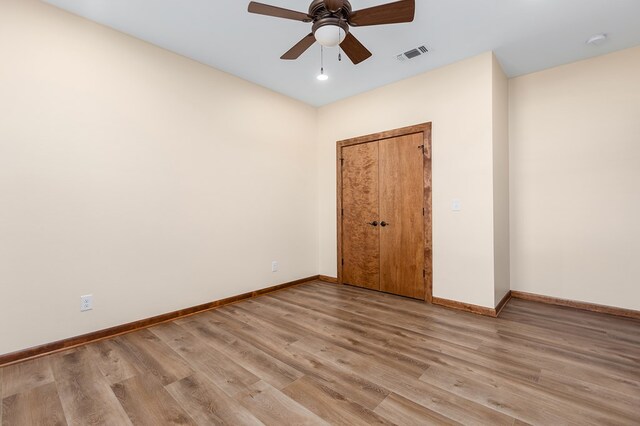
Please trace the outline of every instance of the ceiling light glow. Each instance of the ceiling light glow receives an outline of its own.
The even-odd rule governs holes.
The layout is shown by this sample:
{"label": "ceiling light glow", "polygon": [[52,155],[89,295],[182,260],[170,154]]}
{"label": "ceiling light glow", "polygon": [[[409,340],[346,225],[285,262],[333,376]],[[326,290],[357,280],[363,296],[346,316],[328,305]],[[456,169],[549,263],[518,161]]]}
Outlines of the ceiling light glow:
{"label": "ceiling light glow", "polygon": [[602,43],[607,39],[607,35],[605,34],[596,34],[589,38],[586,42],[586,44],[593,45],[598,45]]}

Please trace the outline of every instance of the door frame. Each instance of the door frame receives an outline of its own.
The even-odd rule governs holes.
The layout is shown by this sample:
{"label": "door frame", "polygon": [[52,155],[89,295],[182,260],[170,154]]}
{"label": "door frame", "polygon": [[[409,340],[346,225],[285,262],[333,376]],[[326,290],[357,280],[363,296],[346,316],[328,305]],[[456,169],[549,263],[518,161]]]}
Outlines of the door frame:
{"label": "door frame", "polygon": [[343,284],[342,277],[342,167],[342,148],[362,144],[419,133],[423,133],[423,163],[424,167],[423,178],[424,199],[423,204],[424,209],[425,255],[424,269],[425,273],[425,301],[432,303],[433,266],[432,215],[432,122],[420,124],[378,133],[343,140],[336,142],[337,199],[337,267],[338,275],[337,280],[338,284]]}

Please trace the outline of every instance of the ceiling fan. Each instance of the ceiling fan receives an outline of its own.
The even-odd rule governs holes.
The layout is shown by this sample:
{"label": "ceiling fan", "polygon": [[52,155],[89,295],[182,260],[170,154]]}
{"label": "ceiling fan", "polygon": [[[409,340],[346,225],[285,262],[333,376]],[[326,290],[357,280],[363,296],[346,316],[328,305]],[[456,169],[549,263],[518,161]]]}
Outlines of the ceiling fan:
{"label": "ceiling fan", "polygon": [[280,58],[288,61],[296,59],[317,41],[323,46],[330,47],[339,45],[353,63],[357,64],[367,59],[373,54],[350,33],[350,27],[366,26],[412,22],[415,14],[415,0],[404,0],[372,7],[356,11],[352,10],[349,0],[313,0],[309,7],[308,13],[304,13],[251,1],[247,10],[252,13],[294,20],[313,24],[311,33],[306,36]]}

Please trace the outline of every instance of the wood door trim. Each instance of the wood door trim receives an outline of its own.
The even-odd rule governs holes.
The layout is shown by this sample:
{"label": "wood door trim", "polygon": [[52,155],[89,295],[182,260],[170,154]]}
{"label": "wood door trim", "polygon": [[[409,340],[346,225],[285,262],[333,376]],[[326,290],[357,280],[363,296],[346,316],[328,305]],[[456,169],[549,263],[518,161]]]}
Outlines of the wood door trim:
{"label": "wood door trim", "polygon": [[425,213],[424,217],[425,243],[425,300],[430,303],[433,301],[432,290],[433,275],[432,248],[433,243],[432,236],[432,122],[415,125],[343,140],[336,142],[337,199],[337,268],[338,274],[337,283],[342,285],[342,228],[342,148],[349,146],[379,141],[381,140],[419,133],[423,133],[424,155],[424,207]]}
{"label": "wood door trim", "polygon": [[107,339],[157,325],[166,322],[186,317],[209,310],[285,289],[320,279],[319,274],[305,278],[269,287],[211,302],[136,321],[81,335],[6,354],[0,356],[0,367],[7,366],[87,344]]}
{"label": "wood door trim", "polygon": [[366,143],[413,134],[417,133],[426,132],[428,131],[430,136],[432,122],[420,124],[397,129],[376,133],[358,137],[342,140],[337,142],[337,147],[342,147]]}

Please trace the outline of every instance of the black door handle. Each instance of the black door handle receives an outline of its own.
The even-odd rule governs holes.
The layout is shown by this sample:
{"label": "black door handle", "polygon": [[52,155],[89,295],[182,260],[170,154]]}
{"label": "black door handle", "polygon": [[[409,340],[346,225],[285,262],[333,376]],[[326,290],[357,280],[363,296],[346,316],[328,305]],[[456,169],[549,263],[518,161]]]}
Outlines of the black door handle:
{"label": "black door handle", "polygon": [[378,222],[376,221],[372,221],[374,222],[368,222],[369,225],[376,227],[378,226]]}
{"label": "black door handle", "polygon": [[383,220],[380,224],[380,226],[385,227],[389,225],[390,225],[390,224],[384,221]]}

